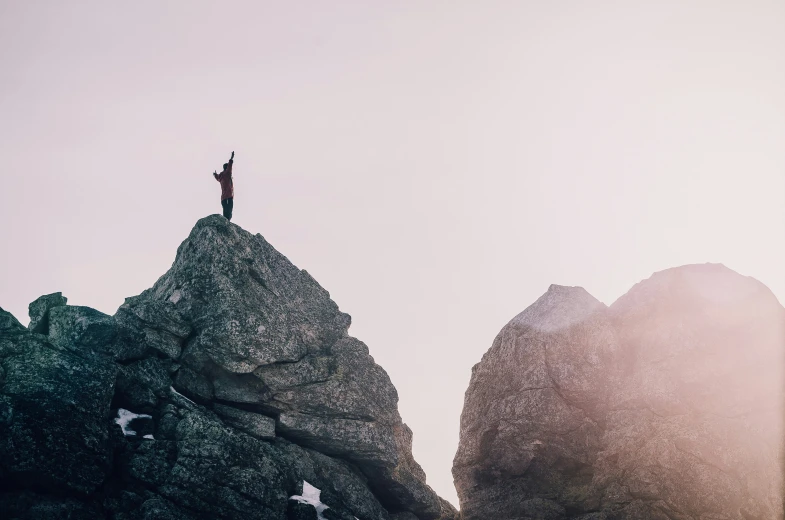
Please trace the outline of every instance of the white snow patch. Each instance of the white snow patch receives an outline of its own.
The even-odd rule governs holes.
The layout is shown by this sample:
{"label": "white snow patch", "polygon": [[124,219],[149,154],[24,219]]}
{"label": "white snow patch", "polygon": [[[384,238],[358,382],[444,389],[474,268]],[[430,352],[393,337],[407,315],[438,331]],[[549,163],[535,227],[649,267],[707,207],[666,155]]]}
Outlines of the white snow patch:
{"label": "white snow patch", "polygon": [[182,296],[181,291],[179,290],[175,290],[168,299],[171,303],[175,304],[179,302]]}
{"label": "white snow patch", "polygon": [[154,440],[154,436],[152,434],[148,434],[143,436],[144,439],[149,439]]}
{"label": "white snow patch", "polygon": [[330,508],[320,501],[321,490],[313,486],[306,481],[303,481],[303,492],[301,496],[296,495],[289,498],[291,500],[295,500],[301,503],[312,505],[316,510],[318,520],[326,520],[322,513],[325,510]]}
{"label": "white snow patch", "polygon": [[262,325],[261,325],[257,328],[257,332],[261,334],[262,333],[267,329]]}
{"label": "white snow patch", "polygon": [[152,416],[145,414],[136,414],[128,410],[119,407],[118,412],[118,417],[115,419],[115,423],[119,424],[125,436],[134,436],[137,434],[136,431],[132,430],[128,427],[129,423],[134,420],[140,418],[147,418],[152,419]]}
{"label": "white snow patch", "polygon": [[197,404],[185,396],[176,391],[173,387],[170,386],[170,390],[176,395],[181,397],[191,403],[195,405]]}

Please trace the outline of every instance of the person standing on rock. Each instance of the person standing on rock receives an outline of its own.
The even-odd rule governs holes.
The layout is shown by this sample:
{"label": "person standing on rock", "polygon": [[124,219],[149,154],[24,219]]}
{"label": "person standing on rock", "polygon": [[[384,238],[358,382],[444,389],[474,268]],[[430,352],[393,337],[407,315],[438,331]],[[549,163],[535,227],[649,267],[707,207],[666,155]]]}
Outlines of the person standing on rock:
{"label": "person standing on rock", "polygon": [[215,178],[221,185],[221,203],[223,210],[223,216],[231,222],[233,206],[233,188],[232,169],[234,152],[233,150],[229,162],[224,164],[222,172],[219,174],[214,171],[213,174]]}

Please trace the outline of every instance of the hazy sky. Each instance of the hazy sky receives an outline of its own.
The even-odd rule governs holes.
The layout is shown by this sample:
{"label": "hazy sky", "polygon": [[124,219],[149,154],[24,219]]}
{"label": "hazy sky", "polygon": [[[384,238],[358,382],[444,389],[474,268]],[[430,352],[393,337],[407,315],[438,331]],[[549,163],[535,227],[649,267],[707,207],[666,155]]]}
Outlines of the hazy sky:
{"label": "hazy sky", "polygon": [[0,192],[0,305],[27,323],[27,304],[42,294],[61,290],[74,303],[113,313],[124,299],[149,287],[171,266],[177,248],[198,218],[220,211],[220,188],[210,175],[236,150],[234,223],[262,235],[299,267],[308,270],[354,320],[350,333],[365,341],[398,388],[402,416],[414,431],[414,452],[439,494],[457,504],[450,471],[458,440],[459,417],[471,371],[502,326],[554,284],[580,285],[608,304],[652,272],[687,263],[717,262],[763,281],[785,302],[785,4],[782,0],[532,1],[153,2],[0,0],[0,153],[5,171]]}

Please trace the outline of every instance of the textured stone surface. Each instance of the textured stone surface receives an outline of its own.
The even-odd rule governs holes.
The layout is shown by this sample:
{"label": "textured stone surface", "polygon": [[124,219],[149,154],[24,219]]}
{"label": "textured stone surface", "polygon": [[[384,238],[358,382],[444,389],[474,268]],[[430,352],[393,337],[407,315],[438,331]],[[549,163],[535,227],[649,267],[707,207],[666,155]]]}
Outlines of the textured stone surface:
{"label": "textured stone surface", "polygon": [[198,222],[188,239],[181,245],[172,268],[147,291],[135,299],[137,305],[170,305],[192,328],[179,360],[183,366],[179,371],[204,376],[202,381],[178,375],[175,386],[191,399],[208,399],[211,391],[218,402],[277,418],[277,432],[301,445],[356,463],[386,507],[392,510],[410,510],[424,518],[439,518],[443,508],[437,496],[425,483],[425,475],[411,456],[411,438],[397,411],[397,393],[385,371],[375,363],[363,343],[347,335],[351,317],[343,313],[311,276],[295,267],[259,235],[254,236],[218,217],[209,217]]}
{"label": "textured stone surface", "polygon": [[250,435],[260,439],[273,439],[275,436],[275,419],[260,414],[246,411],[234,407],[216,404],[213,409],[225,422]]}
{"label": "textured stone surface", "polygon": [[82,355],[90,355],[102,352],[106,349],[106,345],[113,344],[117,334],[117,328],[113,318],[89,307],[79,306],[60,306],[52,308],[49,312],[49,329],[48,336],[51,343],[61,348],[67,349]]}
{"label": "textured stone surface", "polygon": [[111,363],[85,359],[53,347],[41,335],[29,333],[26,329],[14,326],[0,329],[0,365],[3,375],[0,388],[0,477],[3,481],[49,487],[60,492],[89,493],[96,490],[109,472],[110,450],[108,420],[115,379],[116,367]]}
{"label": "textured stone surface", "polygon": [[350,320],[308,274],[296,268],[260,236],[254,236],[216,215],[200,220],[180,247],[172,268],[150,289],[125,301],[113,317],[86,307],[68,306],[61,295],[43,297],[30,306],[36,334],[0,309],[0,512],[14,518],[153,520],[239,519],[280,520],[315,517],[315,508],[289,499],[302,492],[304,480],[321,490],[325,519],[388,520],[393,513],[398,518],[457,520],[457,512],[425,485],[425,475],[411,455],[411,433],[397,412],[397,394],[384,370],[374,363],[365,344],[347,335]]}
{"label": "textured stone surface", "polygon": [[49,322],[48,324],[49,312],[53,307],[65,306],[67,302],[67,298],[63,297],[61,292],[51,293],[40,297],[30,304],[28,308],[30,320],[29,329],[33,332],[44,334],[48,334]]}
{"label": "textured stone surface", "polygon": [[11,314],[0,307],[0,331],[11,333],[13,331],[17,331],[24,328],[18,320]]}
{"label": "textured stone surface", "polygon": [[328,352],[331,345],[346,334],[350,321],[312,277],[294,266],[259,235],[255,236],[217,217],[209,217],[199,221],[186,241],[180,246],[173,266],[152,288],[140,295],[139,302],[148,306],[170,302],[179,314],[195,328],[195,335],[188,345],[187,359],[213,363],[231,373],[250,373],[260,366],[267,364],[298,361],[310,353]]}
{"label": "textured stone surface", "polygon": [[464,520],[485,518],[708,519],[782,519],[782,468],[783,362],[785,358],[785,311],[765,286],[719,265],[684,266],[663,271],[642,282],[608,308],[580,289],[552,286],[545,295],[504,327],[473,372],[461,420],[461,438],[453,469]]}
{"label": "textured stone surface", "polygon": [[119,326],[125,331],[129,341],[145,345],[172,359],[177,359],[181,353],[183,341],[192,333],[192,328],[177,311],[171,302],[164,302],[144,300],[135,297],[126,299],[115,315],[115,319]]}

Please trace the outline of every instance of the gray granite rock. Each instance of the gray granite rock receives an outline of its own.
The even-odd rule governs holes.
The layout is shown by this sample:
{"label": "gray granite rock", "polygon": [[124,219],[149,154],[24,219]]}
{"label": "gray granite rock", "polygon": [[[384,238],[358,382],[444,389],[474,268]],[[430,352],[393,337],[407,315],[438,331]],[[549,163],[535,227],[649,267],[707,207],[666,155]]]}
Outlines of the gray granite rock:
{"label": "gray granite rock", "polygon": [[10,331],[15,329],[18,330],[24,328],[18,320],[10,313],[4,310],[0,306],[0,330],[6,330]]}
{"label": "gray granite rock", "polygon": [[44,486],[61,493],[84,494],[94,492],[103,482],[110,470],[111,450],[109,439],[109,412],[114,388],[116,368],[113,363],[94,359],[84,359],[72,353],[57,349],[40,335],[31,333],[22,327],[0,329],[0,362],[3,378],[0,388],[0,480],[37,487]]}
{"label": "gray granite rock", "polygon": [[608,308],[579,288],[551,287],[547,293],[504,327],[480,363],[474,367],[461,419],[461,437],[453,468],[464,520],[487,518],[682,519],[782,519],[782,452],[783,360],[785,356],[785,311],[765,286],[719,265],[694,265],[663,271],[642,282]]}
{"label": "gray granite rock", "polygon": [[150,357],[124,365],[120,365],[115,387],[115,403],[119,406],[123,406],[136,410],[142,409],[146,412],[155,408],[162,397],[166,397],[173,382],[168,372],[169,365],[168,360]]}
{"label": "gray granite rock", "polygon": [[346,334],[350,321],[349,316],[341,312],[325,290],[309,275],[294,266],[259,235],[254,236],[217,215],[198,221],[189,237],[180,247],[172,268],[158,280],[153,287],[139,296],[138,301],[145,304],[169,302],[193,326],[195,333],[193,345],[213,363],[232,373],[248,373],[265,364],[299,361],[307,354],[325,350]]}
{"label": "gray granite rock", "polygon": [[164,301],[146,300],[137,297],[127,298],[114,317],[118,325],[139,343],[143,343],[170,358],[176,359],[180,356],[184,341],[191,334],[192,329],[188,322],[182,317],[171,302]]}
{"label": "gray granite rock", "polygon": [[[179,250],[172,268],[151,288],[133,300],[138,306],[170,304],[193,328],[179,359],[183,366],[174,381],[191,398],[210,399],[208,386],[218,402],[278,417],[277,429],[279,434],[300,444],[349,461],[358,466],[387,507],[393,510],[410,510],[424,518],[440,518],[442,507],[436,494],[425,483],[425,475],[411,456],[410,431],[403,424],[397,410],[397,394],[385,371],[375,363],[363,343],[347,335],[351,317],[341,312],[326,292],[311,276],[295,267],[259,235],[254,236],[216,216],[200,220]],[[197,385],[192,374],[199,374],[206,380]]]}
{"label": "gray granite rock", "polygon": [[65,306],[67,302],[67,298],[63,297],[61,292],[57,292],[39,297],[33,302],[29,304],[28,310],[30,319],[30,323],[28,329],[35,333],[48,334],[49,324],[49,311],[55,307]]}
{"label": "gray granite rock", "polygon": [[59,347],[68,349],[81,355],[90,355],[107,351],[109,345],[113,344],[117,334],[117,328],[113,318],[94,309],[82,306],[66,306],[55,307],[49,310],[49,319],[48,336],[51,343]]}
{"label": "gray granite rock", "polygon": [[258,413],[249,412],[235,407],[216,404],[212,408],[225,422],[254,437],[265,440],[273,439],[275,436],[275,419]]}
{"label": "gray granite rock", "polygon": [[173,266],[151,289],[126,300],[113,317],[86,307],[69,306],[51,295],[34,301],[35,334],[0,308],[0,512],[11,512],[13,518],[86,518],[170,520],[230,519],[275,520],[316,517],[314,507],[289,498],[302,493],[305,481],[320,489],[324,519],[389,520],[392,513],[398,518],[457,520],[457,512],[426,485],[424,473],[411,455],[412,432],[402,422],[397,409],[397,394],[385,371],[375,363],[364,343],[347,335],[350,320],[307,273],[296,268],[260,236],[251,235],[217,215],[200,220],[179,250]]}
{"label": "gray granite rock", "polygon": [[93,520],[104,518],[100,506],[96,503],[87,503],[75,498],[54,497],[29,491],[8,491],[4,492],[0,491],[0,511],[3,515],[2,518],[12,520]]}

